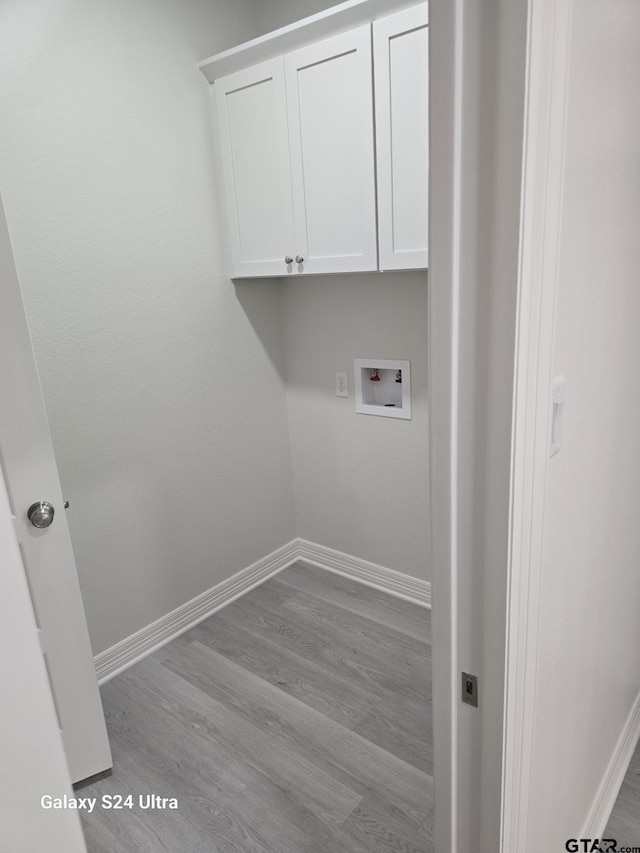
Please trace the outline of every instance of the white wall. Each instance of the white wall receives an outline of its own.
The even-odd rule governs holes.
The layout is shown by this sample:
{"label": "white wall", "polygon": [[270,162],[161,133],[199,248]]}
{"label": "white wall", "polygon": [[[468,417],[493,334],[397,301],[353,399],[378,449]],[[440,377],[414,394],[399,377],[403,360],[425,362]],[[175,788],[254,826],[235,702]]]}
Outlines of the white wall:
{"label": "white wall", "polygon": [[214,169],[208,86],[195,66],[199,59],[257,33],[256,13],[251,0],[135,0],[66,0],[2,0],[0,7],[0,178],[65,496],[71,501],[69,519],[95,654],[288,541],[295,536],[277,284],[247,285],[237,291],[227,278],[221,218],[221,183]]}
{"label": "white wall", "polygon": [[266,33],[339,4],[334,0],[258,0],[258,11],[261,31]]}
{"label": "white wall", "polygon": [[566,839],[579,835],[606,767],[640,689],[640,526],[638,522],[638,484],[640,480],[640,337],[637,326],[640,315],[640,99],[640,6],[633,0],[617,0],[611,3],[584,0],[574,4],[562,238],[553,371],[567,378],[563,449],[549,462],[546,504],[537,695],[534,712],[536,720],[529,848],[533,850],[563,850]]}
{"label": "white wall", "polygon": [[[431,578],[428,570],[427,353],[427,272],[400,272],[394,273],[312,277],[282,282],[287,368],[287,390],[297,531],[301,537],[426,580]],[[412,421],[356,414],[353,361],[356,356],[411,360]],[[334,371],[348,371],[350,398],[335,397]]]}

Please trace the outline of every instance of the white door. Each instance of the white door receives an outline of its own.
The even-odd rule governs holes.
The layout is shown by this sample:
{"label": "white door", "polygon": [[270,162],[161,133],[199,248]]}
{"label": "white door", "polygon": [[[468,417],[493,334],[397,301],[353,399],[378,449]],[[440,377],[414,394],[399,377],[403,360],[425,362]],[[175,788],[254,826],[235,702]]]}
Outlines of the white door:
{"label": "white door", "polygon": [[[0,457],[3,468],[26,578],[32,598],[34,614],[72,781],[80,780],[109,768],[112,762],[84,612],[56,465],[3,207],[0,200]],[[29,507],[39,501],[47,501],[55,512],[51,525],[40,529],[28,519]]]}
{"label": "white door", "polygon": [[5,851],[64,851],[68,853],[82,853],[85,849],[78,811],[66,810],[52,811],[41,806],[43,794],[55,798],[72,795],[70,780],[34,619],[4,480],[0,471],[0,632],[3,653],[0,657],[0,681],[4,693],[0,709],[0,844]]}
{"label": "white door", "polygon": [[297,50],[284,56],[296,235],[295,256],[297,272],[327,273],[377,270],[375,173],[374,162],[374,137],[372,107],[373,91],[370,26],[366,25]]}
{"label": "white door", "polygon": [[233,277],[240,277],[285,275],[293,272],[294,234],[292,196],[284,80],[283,58],[279,57],[217,80],[214,85],[220,133]]}
{"label": "white door", "polygon": [[427,268],[428,213],[428,12],[426,3],[374,21],[373,28],[376,121],[376,146],[378,189],[378,225],[380,270]]}

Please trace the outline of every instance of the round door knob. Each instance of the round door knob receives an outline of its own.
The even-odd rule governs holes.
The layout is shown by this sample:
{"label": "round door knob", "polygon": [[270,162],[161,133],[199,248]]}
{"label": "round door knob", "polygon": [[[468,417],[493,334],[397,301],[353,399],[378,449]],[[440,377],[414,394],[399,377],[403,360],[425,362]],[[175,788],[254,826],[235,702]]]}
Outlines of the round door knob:
{"label": "round door knob", "polygon": [[290,256],[286,256],[284,259],[285,263],[288,265],[292,263],[293,263],[293,258]]}
{"label": "round door knob", "polygon": [[304,260],[304,259],[301,255],[297,255],[295,259],[297,264],[302,264]]}
{"label": "round door knob", "polygon": [[48,501],[38,501],[30,506],[27,513],[29,521],[37,528],[46,528],[52,524],[55,512],[54,508]]}

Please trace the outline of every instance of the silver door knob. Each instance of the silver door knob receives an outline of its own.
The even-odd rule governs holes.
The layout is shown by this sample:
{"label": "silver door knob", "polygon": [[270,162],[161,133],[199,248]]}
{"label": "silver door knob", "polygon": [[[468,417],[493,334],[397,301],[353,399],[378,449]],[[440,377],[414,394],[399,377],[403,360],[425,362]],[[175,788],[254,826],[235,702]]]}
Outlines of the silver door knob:
{"label": "silver door knob", "polygon": [[297,255],[295,259],[297,264],[302,264],[304,260],[304,259],[301,255]]}
{"label": "silver door knob", "polygon": [[285,256],[284,260],[287,265],[293,263],[293,258],[290,256]]}
{"label": "silver door knob", "polygon": [[52,524],[55,512],[54,508],[48,501],[38,501],[30,506],[27,513],[29,521],[37,528],[46,528]]}

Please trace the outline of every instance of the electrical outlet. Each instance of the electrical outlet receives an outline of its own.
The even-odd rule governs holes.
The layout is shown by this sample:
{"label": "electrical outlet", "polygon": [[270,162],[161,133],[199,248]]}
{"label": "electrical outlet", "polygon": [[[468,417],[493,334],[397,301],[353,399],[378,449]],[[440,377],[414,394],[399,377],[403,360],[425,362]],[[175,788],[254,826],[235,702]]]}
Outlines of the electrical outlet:
{"label": "electrical outlet", "polygon": [[336,396],[341,397],[349,397],[348,382],[348,374],[345,372],[335,372],[335,390]]}

